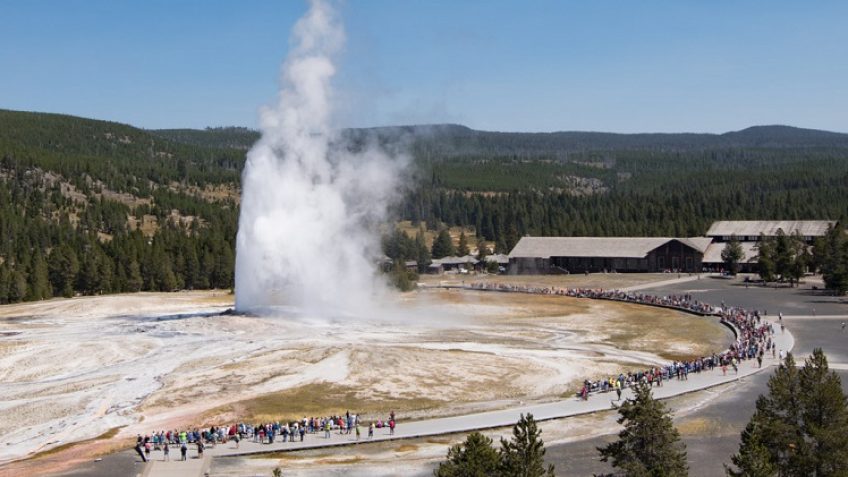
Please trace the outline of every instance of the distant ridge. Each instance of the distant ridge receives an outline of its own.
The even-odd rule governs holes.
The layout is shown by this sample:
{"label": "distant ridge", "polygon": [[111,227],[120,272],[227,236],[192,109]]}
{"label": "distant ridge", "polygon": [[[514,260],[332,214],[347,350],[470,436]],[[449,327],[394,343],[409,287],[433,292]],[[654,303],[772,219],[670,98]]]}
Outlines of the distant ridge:
{"label": "distant ridge", "polygon": [[680,151],[737,148],[848,148],[848,134],[778,125],[756,126],[721,134],[697,133],[638,133],[632,134],[580,131],[568,131],[544,133],[491,132],[474,130],[460,125],[446,124],[441,125],[406,126],[360,129],[349,131],[354,135],[373,135],[387,139],[393,135],[402,134],[411,136],[416,144],[434,153],[450,154],[478,154],[492,152],[522,154],[546,154],[598,150],[651,150]]}
{"label": "distant ridge", "polygon": [[[400,141],[412,146],[414,150],[430,155],[527,154],[554,154],[587,151],[642,150],[681,151],[741,148],[848,148],[848,134],[780,125],[755,126],[722,134],[700,133],[616,133],[585,131],[544,132],[540,133],[483,131],[456,124],[430,124],[347,129],[343,134],[354,141],[364,142],[371,140],[387,143]],[[232,147],[245,150],[259,138],[259,132],[244,128],[208,128],[204,130],[192,129],[153,130],[151,132],[173,141],[210,147]]]}
{"label": "distant ridge", "polygon": [[[761,125],[721,134],[703,133],[617,133],[587,131],[533,132],[509,132],[483,131],[456,124],[428,124],[346,129],[343,134],[356,141],[375,140],[385,142],[394,142],[400,139],[415,151],[429,155],[530,154],[541,155],[588,151],[640,150],[683,151],[737,148],[814,148],[839,149],[848,148],[848,134],[843,133],[781,125]],[[259,131],[243,127],[222,127],[199,129],[156,129],[146,130],[115,122],[90,119],[61,114],[0,110],[1,126],[24,126],[32,132],[40,130],[47,134],[53,128],[45,125],[71,120],[96,129],[109,128],[141,135],[149,134],[174,143],[222,149],[247,150],[260,138]]]}

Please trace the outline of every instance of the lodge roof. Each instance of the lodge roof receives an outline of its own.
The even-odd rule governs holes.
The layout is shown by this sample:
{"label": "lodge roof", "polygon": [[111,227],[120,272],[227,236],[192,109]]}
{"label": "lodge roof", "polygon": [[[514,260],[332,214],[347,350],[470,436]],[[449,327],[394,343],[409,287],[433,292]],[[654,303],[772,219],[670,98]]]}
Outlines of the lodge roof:
{"label": "lodge roof", "polygon": [[657,237],[522,237],[509,254],[509,258],[550,258],[551,256],[576,257],[625,258],[644,258],[653,250],[671,241],[678,241],[701,252],[706,249],[710,239],[700,238],[684,238],[680,239]]}
{"label": "lodge roof", "polygon": [[735,235],[739,237],[748,236],[758,236],[761,234],[765,236],[776,236],[778,230],[783,230],[784,233],[791,234],[798,232],[803,236],[824,236],[829,226],[833,225],[837,222],[828,220],[808,220],[806,221],[718,221],[713,223],[705,235],[710,237],[725,236],[730,236]]}

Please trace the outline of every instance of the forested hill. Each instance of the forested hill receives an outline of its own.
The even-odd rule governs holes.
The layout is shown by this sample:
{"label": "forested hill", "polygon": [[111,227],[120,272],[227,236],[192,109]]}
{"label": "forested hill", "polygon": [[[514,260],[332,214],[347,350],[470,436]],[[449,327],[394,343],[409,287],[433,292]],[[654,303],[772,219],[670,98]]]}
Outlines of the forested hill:
{"label": "forested hill", "polygon": [[[408,152],[413,158],[415,183],[404,185],[403,201],[395,207],[396,216],[432,230],[455,225],[471,226],[478,236],[505,253],[523,235],[595,235],[690,236],[703,234],[711,221],[721,219],[846,219],[848,215],[848,135],[780,126],[761,126],[724,134],[505,133],[476,131],[456,124],[345,130],[341,135],[351,149],[369,142]],[[53,296],[144,290],[169,290],[232,286],[240,175],[247,150],[258,138],[258,132],[244,128],[145,130],[122,124],[61,115],[0,110],[0,303]]]}
{"label": "forested hill", "polygon": [[355,137],[371,137],[389,141],[397,137],[408,137],[417,154],[433,157],[438,156],[494,154],[512,154],[521,156],[542,154],[560,157],[572,152],[635,150],[685,151],[734,148],[834,148],[848,148],[848,134],[783,126],[757,126],[738,131],[721,134],[674,133],[663,134],[657,133],[623,134],[599,132],[577,132],[525,133],[480,131],[457,125],[431,125],[424,126],[390,127],[353,130],[346,132]]}
{"label": "forested hill", "polygon": [[244,151],[181,144],[127,125],[63,115],[0,110],[0,302],[40,299],[48,296],[146,290],[173,290],[185,288],[232,287],[234,240],[236,229],[239,174],[244,160]]}

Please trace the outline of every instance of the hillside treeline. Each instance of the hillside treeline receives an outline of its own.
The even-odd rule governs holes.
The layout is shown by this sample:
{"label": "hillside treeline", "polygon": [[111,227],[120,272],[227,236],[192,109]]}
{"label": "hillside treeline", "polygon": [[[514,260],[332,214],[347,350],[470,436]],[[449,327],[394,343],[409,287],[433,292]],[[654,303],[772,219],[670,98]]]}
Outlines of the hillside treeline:
{"label": "hillside treeline", "polygon": [[229,288],[233,286],[234,249],[238,209],[233,197],[206,197],[201,193],[206,186],[236,184],[243,161],[243,151],[204,148],[167,141],[131,126],[59,115],[0,111],[0,303],[65,296],[147,290],[164,291],[198,288]]}
{"label": "hillside treeline", "polygon": [[116,202],[92,199],[76,218],[68,209],[68,200],[55,190],[39,190],[30,174],[0,183],[0,304],[62,296],[143,291],[168,291],[197,288],[229,288],[233,286],[233,277],[235,222],[233,214],[210,210],[202,226],[198,220],[189,226],[173,221],[168,215],[160,214],[161,226],[153,235],[146,235],[140,230],[131,231],[127,225],[128,208]]}
{"label": "hillside treeline", "polygon": [[[448,226],[472,226],[478,237],[468,237],[468,242],[493,241],[497,252],[508,252],[521,236],[701,236],[713,220],[752,219],[846,219],[848,215],[848,135],[783,127],[763,127],[719,135],[622,135],[598,133],[488,133],[457,126],[430,126],[348,130],[341,136],[355,149],[373,140],[393,150],[405,150],[413,156],[414,182],[404,185],[403,200],[395,207],[395,217],[438,230]],[[257,132],[242,128],[147,131],[117,123],[50,114],[0,111],[0,303],[66,295],[145,290],[168,290],[232,286],[238,211],[238,183],[247,147],[257,139]]]}

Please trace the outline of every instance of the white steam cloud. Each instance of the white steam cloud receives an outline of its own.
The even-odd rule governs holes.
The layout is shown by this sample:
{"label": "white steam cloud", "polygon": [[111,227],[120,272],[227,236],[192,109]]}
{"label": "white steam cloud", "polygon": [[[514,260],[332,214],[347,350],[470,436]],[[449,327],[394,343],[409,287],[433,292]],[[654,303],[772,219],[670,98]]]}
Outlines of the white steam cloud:
{"label": "white steam cloud", "polygon": [[281,87],[277,103],[261,112],[261,138],[249,152],[243,174],[236,263],[236,310],[260,312],[276,305],[293,305],[307,313],[320,315],[363,314],[373,310],[371,303],[384,287],[375,272],[376,258],[380,255],[378,225],[385,221],[387,207],[395,197],[403,161],[392,157],[375,146],[351,148],[332,126],[333,100],[331,81],[336,71],[333,60],[344,44],[344,31],[334,6],[322,0],[311,0],[309,11],[294,26],[290,52],[282,68]]}

